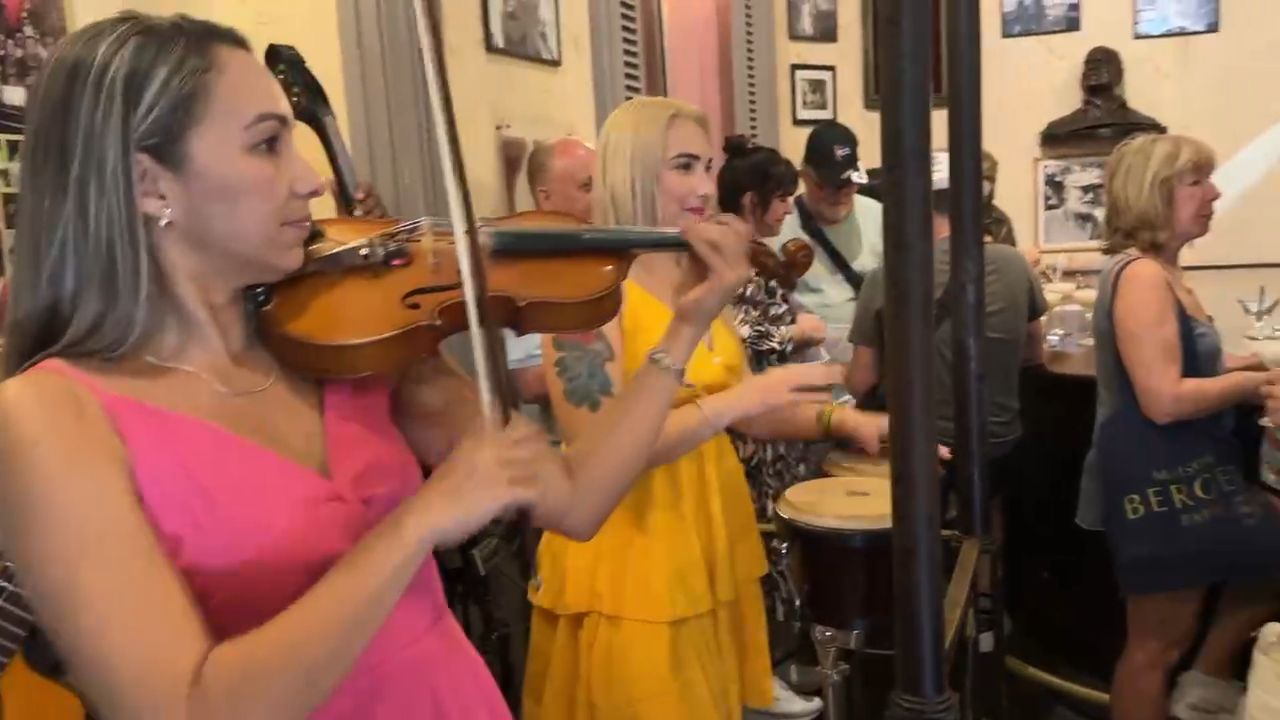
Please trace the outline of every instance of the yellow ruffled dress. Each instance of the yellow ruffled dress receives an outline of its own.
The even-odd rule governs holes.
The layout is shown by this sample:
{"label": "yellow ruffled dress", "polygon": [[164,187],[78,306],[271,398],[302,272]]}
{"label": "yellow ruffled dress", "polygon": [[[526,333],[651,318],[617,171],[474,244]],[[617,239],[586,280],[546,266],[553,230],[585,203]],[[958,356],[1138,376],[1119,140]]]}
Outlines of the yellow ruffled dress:
{"label": "yellow ruffled dress", "polygon": [[[767,707],[773,702],[767,631],[760,579],[768,568],[742,466],[728,436],[722,432],[675,461],[643,474],[590,542],[579,543],[553,533],[545,534],[538,549],[536,574],[528,594],[534,606],[522,714],[526,720],[737,720],[745,707]],[[719,320],[711,327],[711,347],[702,342],[687,365],[685,388],[676,399],[676,407],[733,385],[748,370],[738,335],[728,323]],[[672,310],[634,282],[625,283],[621,319],[624,379],[638,371],[672,319]]]}

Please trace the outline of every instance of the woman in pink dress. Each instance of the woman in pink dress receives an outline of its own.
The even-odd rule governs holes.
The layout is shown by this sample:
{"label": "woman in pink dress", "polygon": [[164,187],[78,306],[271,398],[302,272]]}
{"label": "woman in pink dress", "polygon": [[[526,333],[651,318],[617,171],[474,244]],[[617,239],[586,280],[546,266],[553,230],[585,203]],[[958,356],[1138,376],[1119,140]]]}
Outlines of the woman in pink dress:
{"label": "woman in pink dress", "polygon": [[[518,419],[502,430],[483,429],[471,385],[436,361],[424,361],[397,381],[313,382],[280,367],[258,340],[244,301],[244,287],[278,281],[300,266],[310,226],[308,206],[323,185],[293,147],[291,107],[274,79],[232,29],[182,16],[161,18],[129,12],[86,26],[59,45],[29,111],[21,212],[7,321],[6,380],[0,387],[0,550],[16,562],[40,622],[65,660],[74,685],[101,718],[432,718],[476,720],[509,717],[495,684],[446,607],[431,551],[463,540],[501,513],[527,508],[537,524],[574,537],[589,538],[643,467],[697,342],[747,274],[747,228],[728,217],[692,226],[684,233],[701,261],[649,361],[588,439],[566,456],[555,452],[533,424]],[[419,463],[435,468],[424,483]]]}

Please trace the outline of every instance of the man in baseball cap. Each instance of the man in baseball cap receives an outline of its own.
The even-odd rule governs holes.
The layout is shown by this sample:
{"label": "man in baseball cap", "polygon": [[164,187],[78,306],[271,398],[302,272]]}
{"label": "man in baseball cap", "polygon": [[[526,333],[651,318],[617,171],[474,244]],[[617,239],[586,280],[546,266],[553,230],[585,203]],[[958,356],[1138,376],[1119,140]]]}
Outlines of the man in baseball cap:
{"label": "man in baseball cap", "polygon": [[850,128],[836,121],[823,121],[812,130],[807,141],[803,163],[823,186],[838,187],[867,184],[867,175],[860,165],[858,154],[858,140]]}
{"label": "man in baseball cap", "polygon": [[799,279],[793,298],[824,319],[829,329],[827,351],[837,360],[847,360],[852,349],[845,340],[856,300],[865,275],[881,264],[883,255],[882,206],[878,201],[856,193],[857,187],[869,180],[860,162],[858,138],[850,128],[836,121],[824,121],[813,128],[807,140],[800,175],[803,193],[795,199],[795,212],[786,218],[777,237],[766,240],[775,250],[794,237],[804,238],[813,246],[815,258],[808,272]]}

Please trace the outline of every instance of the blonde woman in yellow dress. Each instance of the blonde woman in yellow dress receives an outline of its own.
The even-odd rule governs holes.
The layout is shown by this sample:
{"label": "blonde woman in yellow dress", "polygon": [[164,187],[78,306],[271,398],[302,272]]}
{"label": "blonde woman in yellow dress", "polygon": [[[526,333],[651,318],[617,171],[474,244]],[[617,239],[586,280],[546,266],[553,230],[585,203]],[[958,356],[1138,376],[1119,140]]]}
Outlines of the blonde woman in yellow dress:
{"label": "blonde woman in yellow dress", "polygon": [[[685,383],[651,453],[648,472],[636,480],[594,538],[583,543],[549,532],[541,543],[529,596],[534,606],[523,710],[525,720],[716,720],[742,717],[743,707],[768,710],[776,701],[760,579],[768,568],[743,469],[725,429],[771,438],[815,439],[825,435],[849,437],[870,450],[880,443],[880,421],[844,406],[829,405],[830,391],[817,387],[840,382],[839,366],[788,365],[750,376],[741,342],[730,321],[717,320],[684,368],[671,368]],[[594,215],[604,225],[675,226],[707,220],[715,207],[713,152],[705,116],[689,105],[663,98],[637,98],[621,106],[607,119],[600,137]],[[650,253],[638,257],[625,284],[619,317],[596,333],[544,338],[544,365],[555,415],[568,445],[609,415],[617,394],[638,369],[655,361],[647,355],[672,315],[684,254]]]}

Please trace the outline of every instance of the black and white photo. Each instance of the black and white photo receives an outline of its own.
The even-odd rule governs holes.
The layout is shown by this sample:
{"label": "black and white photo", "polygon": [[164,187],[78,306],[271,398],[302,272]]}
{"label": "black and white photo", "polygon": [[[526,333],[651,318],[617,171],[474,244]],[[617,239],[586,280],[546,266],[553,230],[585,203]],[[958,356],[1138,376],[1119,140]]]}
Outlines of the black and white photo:
{"label": "black and white photo", "polygon": [[836,120],[836,107],[835,66],[794,64],[791,68],[792,90],[792,107],[793,123],[797,125],[815,124],[825,120]]}
{"label": "black and white photo", "polygon": [[789,39],[798,40],[833,43],[837,41],[837,0],[788,0],[788,17]]}
{"label": "black and white photo", "polygon": [[[1002,0],[1002,36],[1007,38],[1080,31],[1080,0]],[[1115,0],[1099,0],[1107,3]]]}
{"label": "black and white photo", "polygon": [[1134,9],[1134,38],[1149,38],[1218,32],[1219,26],[1219,0],[1135,0]]}
{"label": "black and white photo", "polygon": [[561,53],[559,11],[559,0],[482,0],[484,11],[487,49],[492,52],[556,66],[561,65]]}
{"label": "black and white photo", "polygon": [[1104,181],[1105,157],[1081,157],[1044,160],[1038,162],[1038,177],[1040,186],[1038,215],[1039,219],[1038,241],[1041,251],[1099,249],[1103,236],[1105,209],[1105,194]]}

